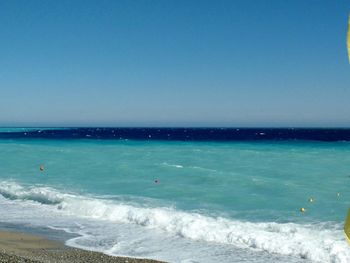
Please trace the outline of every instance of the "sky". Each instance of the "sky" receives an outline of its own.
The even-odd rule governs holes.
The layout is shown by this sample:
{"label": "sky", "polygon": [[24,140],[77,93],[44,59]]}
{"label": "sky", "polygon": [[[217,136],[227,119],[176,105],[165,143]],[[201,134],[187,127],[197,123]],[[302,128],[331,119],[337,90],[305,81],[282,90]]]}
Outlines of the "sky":
{"label": "sky", "polygon": [[350,0],[215,0],[209,1],[173,0],[98,0],[94,1],[84,0],[44,0],[0,0],[0,126],[119,126],[264,127],[350,127],[350,65],[347,59],[346,43],[347,17],[350,12]]}

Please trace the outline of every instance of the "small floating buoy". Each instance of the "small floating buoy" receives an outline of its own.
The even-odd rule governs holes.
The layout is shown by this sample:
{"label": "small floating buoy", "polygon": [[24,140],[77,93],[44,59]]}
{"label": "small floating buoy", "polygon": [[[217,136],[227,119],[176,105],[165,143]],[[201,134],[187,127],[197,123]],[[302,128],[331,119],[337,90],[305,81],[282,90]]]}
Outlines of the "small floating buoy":
{"label": "small floating buoy", "polygon": [[300,208],[300,212],[303,212],[301,213],[305,212],[305,208],[301,207],[303,208]]}
{"label": "small floating buoy", "polygon": [[309,202],[313,202],[314,200],[311,196],[309,199]]}
{"label": "small floating buoy", "polygon": [[340,197],[340,193],[337,193],[337,197]]}
{"label": "small floating buoy", "polygon": [[158,183],[160,181],[157,179],[153,182]]}
{"label": "small floating buoy", "polygon": [[44,166],[42,165],[40,165],[39,169],[40,171],[44,171]]}

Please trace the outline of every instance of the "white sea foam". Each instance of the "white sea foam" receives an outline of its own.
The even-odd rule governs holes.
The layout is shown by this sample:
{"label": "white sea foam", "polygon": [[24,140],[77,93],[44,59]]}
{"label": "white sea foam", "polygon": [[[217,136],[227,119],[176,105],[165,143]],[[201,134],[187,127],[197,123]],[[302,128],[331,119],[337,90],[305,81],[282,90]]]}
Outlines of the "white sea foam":
{"label": "white sea foam", "polygon": [[[12,182],[1,182],[0,187],[0,193],[4,198],[25,203],[36,204],[55,211],[55,213],[104,222],[132,225],[147,229],[153,229],[164,232],[171,236],[201,242],[230,245],[236,248],[250,249],[254,251],[262,251],[272,254],[286,255],[321,262],[350,262],[350,252],[348,246],[344,240],[340,225],[327,226],[319,224],[305,224],[265,222],[253,223],[218,217],[211,217],[197,213],[181,211],[164,207],[139,207],[115,201],[63,193],[51,188],[38,186],[24,187]],[[123,244],[119,242],[112,246],[116,251]],[[87,234],[81,238],[88,238]],[[73,246],[75,241],[71,239]]]}
{"label": "white sea foam", "polygon": [[165,162],[164,161],[163,165],[171,167],[179,168],[183,168],[183,166],[179,164],[169,164]]}
{"label": "white sea foam", "polygon": [[63,200],[63,195],[55,190],[51,188],[47,187],[29,187],[25,188],[15,183],[9,182],[2,182],[0,185],[0,193],[3,197],[14,200],[18,199],[25,200],[35,201],[44,204],[60,204]]}

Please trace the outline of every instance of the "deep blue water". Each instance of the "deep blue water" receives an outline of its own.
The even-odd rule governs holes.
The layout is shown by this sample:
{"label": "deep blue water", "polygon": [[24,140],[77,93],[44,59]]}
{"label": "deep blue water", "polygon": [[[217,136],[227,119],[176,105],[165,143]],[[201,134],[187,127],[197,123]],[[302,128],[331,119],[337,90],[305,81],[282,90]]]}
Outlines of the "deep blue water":
{"label": "deep blue water", "polygon": [[4,128],[0,129],[0,139],[38,138],[45,139],[112,139],[152,140],[161,140],[200,141],[232,141],[267,140],[304,140],[327,141],[350,141],[350,129],[343,128],[339,129],[313,128],[104,128],[72,128],[28,129],[16,130]]}

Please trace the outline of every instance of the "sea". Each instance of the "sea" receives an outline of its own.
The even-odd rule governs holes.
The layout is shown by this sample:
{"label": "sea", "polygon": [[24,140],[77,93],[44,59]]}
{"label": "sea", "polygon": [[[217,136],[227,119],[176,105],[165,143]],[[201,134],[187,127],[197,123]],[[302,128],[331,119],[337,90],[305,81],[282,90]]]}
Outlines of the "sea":
{"label": "sea", "polygon": [[69,246],[102,252],[106,254],[154,259],[177,263],[242,262],[350,262],[350,245],[346,242],[343,230],[344,221],[350,204],[350,129],[194,128],[0,128],[0,228],[15,231],[27,231],[63,241]]}

